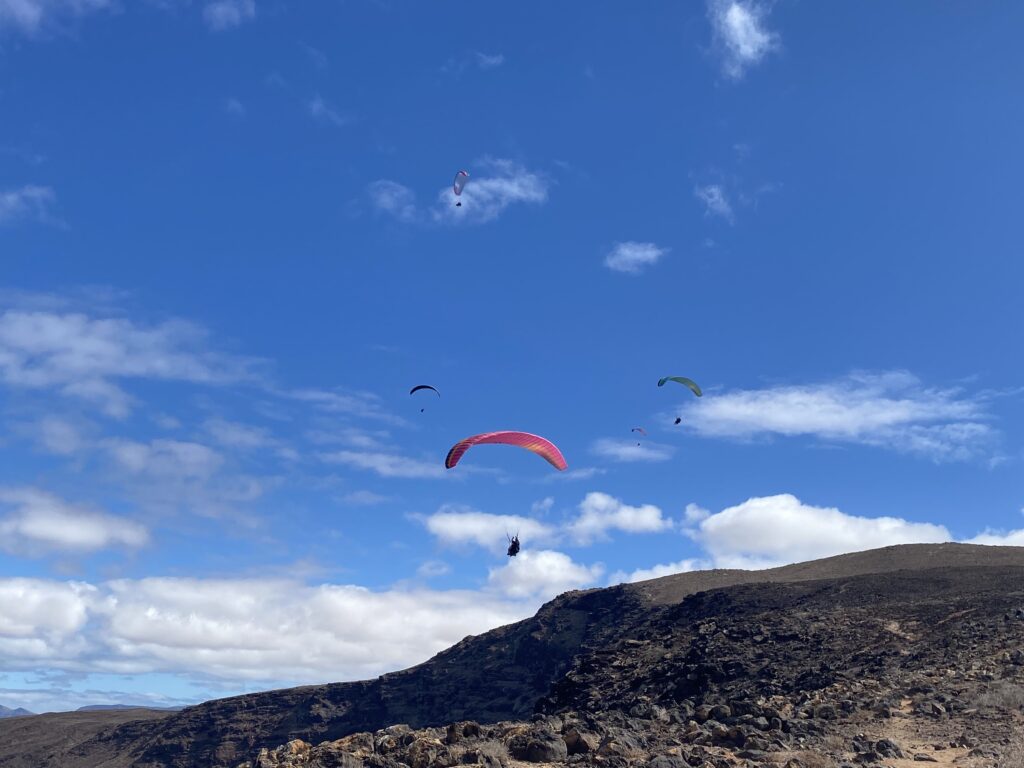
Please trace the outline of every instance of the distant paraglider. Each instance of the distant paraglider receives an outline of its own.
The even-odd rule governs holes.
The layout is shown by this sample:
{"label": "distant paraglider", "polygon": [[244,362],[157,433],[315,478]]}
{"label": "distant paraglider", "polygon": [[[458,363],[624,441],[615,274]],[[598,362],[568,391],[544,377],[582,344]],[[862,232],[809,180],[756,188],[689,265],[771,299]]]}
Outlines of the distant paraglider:
{"label": "distant paraglider", "polygon": [[[647,433],[645,429],[641,427],[634,427],[631,432],[639,433],[646,437]],[[641,444],[638,440],[637,444],[638,448]]]}
{"label": "distant paraglider", "polygon": [[[434,386],[421,384],[413,387],[409,392],[410,396],[414,394],[419,391],[426,390],[433,391],[440,398],[440,393]],[[426,409],[421,408],[421,414]]]}
{"label": "distant paraglider", "polygon": [[469,437],[455,444],[450,450],[445,460],[445,467],[449,469],[454,468],[469,449],[473,446],[487,444],[502,444],[520,447],[535,453],[543,458],[558,470],[563,471],[567,469],[567,464],[559,449],[547,439],[530,433],[515,431],[497,431],[484,433]]}
{"label": "distant paraglider", "polygon": [[675,425],[679,425],[681,422],[681,417],[676,417],[675,421],[674,422]]}
{"label": "distant paraglider", "polygon": [[691,379],[679,376],[662,377],[658,382],[658,387],[664,386],[665,383],[670,381],[679,383],[689,388],[696,396],[701,397],[702,395],[702,391],[698,384]]}
{"label": "distant paraglider", "polygon": [[518,537],[518,531],[514,536],[510,537],[506,534],[509,541],[509,545],[507,551],[507,556],[514,557],[520,552],[520,543]]}
{"label": "distant paraglider", "polygon": [[[453,192],[456,197],[461,196],[463,189],[469,178],[469,173],[463,170],[459,170],[455,176],[453,183]],[[462,203],[461,200],[456,202],[456,207],[461,207]]]}

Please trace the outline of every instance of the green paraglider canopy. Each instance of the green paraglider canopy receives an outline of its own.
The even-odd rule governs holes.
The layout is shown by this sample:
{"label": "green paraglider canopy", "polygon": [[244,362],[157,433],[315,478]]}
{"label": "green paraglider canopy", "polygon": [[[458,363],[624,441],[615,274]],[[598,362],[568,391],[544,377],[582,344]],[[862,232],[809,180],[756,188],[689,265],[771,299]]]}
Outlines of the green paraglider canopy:
{"label": "green paraglider canopy", "polygon": [[696,396],[701,397],[702,395],[702,391],[698,384],[691,379],[679,376],[662,377],[658,382],[658,386],[661,387],[667,382],[672,381],[683,385],[689,388]]}

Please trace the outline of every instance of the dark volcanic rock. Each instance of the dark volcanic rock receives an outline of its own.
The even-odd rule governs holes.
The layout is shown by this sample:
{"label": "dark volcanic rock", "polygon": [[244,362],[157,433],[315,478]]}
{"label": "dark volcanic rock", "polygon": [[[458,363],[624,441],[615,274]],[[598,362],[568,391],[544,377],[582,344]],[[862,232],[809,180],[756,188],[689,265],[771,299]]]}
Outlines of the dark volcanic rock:
{"label": "dark volcanic rock", "polygon": [[563,760],[569,755],[566,743],[560,736],[546,729],[534,729],[524,733],[515,735],[508,743],[507,747],[510,755],[517,759],[528,762],[554,762]]}

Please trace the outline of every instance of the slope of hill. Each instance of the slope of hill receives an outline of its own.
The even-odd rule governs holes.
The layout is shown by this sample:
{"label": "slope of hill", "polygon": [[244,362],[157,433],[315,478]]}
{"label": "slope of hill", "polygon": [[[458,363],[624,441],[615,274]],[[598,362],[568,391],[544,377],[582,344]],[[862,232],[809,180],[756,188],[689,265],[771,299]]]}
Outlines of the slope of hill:
{"label": "slope of hill", "polygon": [[21,768],[43,768],[47,766],[101,766],[107,760],[115,757],[114,752],[106,752],[101,745],[93,745],[87,755],[69,755],[75,746],[92,738],[98,731],[131,721],[141,724],[169,716],[168,712],[140,709],[107,711],[47,713],[29,717],[4,720],[0,735],[0,765]]}
{"label": "slope of hill", "polygon": [[[901,712],[907,698],[926,708],[935,704],[947,714],[968,711],[987,683],[1018,684],[1024,662],[1024,549],[945,544],[892,547],[763,571],[714,571],[680,574],[642,583],[561,595],[527,620],[466,639],[419,666],[370,681],[301,687],[217,700],[153,719],[80,727],[60,743],[14,753],[11,732],[0,723],[0,766],[81,768],[234,767],[259,751],[298,738],[315,744],[404,722],[416,729],[466,720],[491,723],[549,717],[561,723],[580,723],[603,739],[615,728],[637,730],[657,750],[673,741],[682,748],[684,732],[698,740],[718,738],[744,723],[722,723],[709,716],[713,706],[724,706],[753,720],[780,724],[778,732],[749,748],[789,747],[829,733],[829,723],[882,710]],[[28,743],[41,745],[47,740],[22,733]],[[979,734],[989,721],[978,715]]]}

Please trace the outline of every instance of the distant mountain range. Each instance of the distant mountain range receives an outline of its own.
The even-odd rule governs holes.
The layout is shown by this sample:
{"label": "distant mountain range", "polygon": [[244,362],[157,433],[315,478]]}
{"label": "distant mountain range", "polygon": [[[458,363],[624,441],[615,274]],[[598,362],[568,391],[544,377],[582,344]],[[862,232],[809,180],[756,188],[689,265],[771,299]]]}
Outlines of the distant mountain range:
{"label": "distant mountain range", "polygon": [[0,706],[0,718],[12,718],[28,716],[37,714],[20,707],[16,708],[11,708],[1,705]]}

